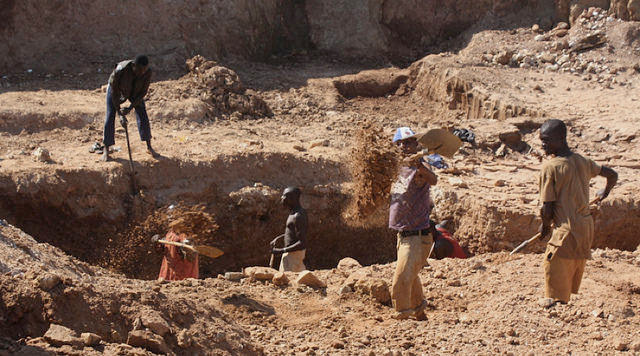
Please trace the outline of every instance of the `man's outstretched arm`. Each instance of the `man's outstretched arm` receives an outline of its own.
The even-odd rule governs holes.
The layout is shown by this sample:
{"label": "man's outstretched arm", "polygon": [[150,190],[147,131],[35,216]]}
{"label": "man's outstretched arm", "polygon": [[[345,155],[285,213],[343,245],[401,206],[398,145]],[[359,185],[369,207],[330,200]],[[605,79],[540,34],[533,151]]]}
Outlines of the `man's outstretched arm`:
{"label": "man's outstretched arm", "polygon": [[607,197],[612,189],[616,184],[618,179],[618,175],[616,171],[606,166],[602,166],[599,175],[604,177],[608,180],[604,189],[600,190],[596,193],[596,202],[601,201]]}

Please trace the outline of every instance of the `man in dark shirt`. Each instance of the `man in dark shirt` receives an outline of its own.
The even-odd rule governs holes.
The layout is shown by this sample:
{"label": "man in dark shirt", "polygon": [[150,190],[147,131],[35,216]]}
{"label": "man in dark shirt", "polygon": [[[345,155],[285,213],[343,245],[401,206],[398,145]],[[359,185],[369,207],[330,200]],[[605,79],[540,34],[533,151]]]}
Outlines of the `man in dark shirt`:
{"label": "man in dark shirt", "polygon": [[[280,271],[285,271],[300,272],[307,269],[303,262],[306,252],[306,243],[308,223],[307,213],[300,203],[301,190],[296,187],[289,187],[284,190],[281,199],[282,204],[290,210],[290,214],[287,219],[285,233],[275,238],[271,243],[273,254],[282,254],[280,266]],[[280,238],[284,236],[285,248],[277,248],[275,247]]]}
{"label": "man in dark shirt", "polygon": [[[104,129],[103,142],[105,146],[102,161],[109,161],[109,147],[115,144],[115,117],[116,113],[120,114],[124,117],[133,109],[135,109],[138,128],[141,140],[146,142],[148,152],[155,158],[156,154],[151,145],[151,134],[149,121],[146,110],[144,98],[149,88],[152,72],[149,66],[148,56],[142,55],[138,55],[135,60],[128,60],[120,62],[111,74],[108,85],[106,102],[107,106]],[[131,103],[128,107],[121,109],[121,104],[127,100]],[[121,121],[124,126],[127,123],[126,118]]]}

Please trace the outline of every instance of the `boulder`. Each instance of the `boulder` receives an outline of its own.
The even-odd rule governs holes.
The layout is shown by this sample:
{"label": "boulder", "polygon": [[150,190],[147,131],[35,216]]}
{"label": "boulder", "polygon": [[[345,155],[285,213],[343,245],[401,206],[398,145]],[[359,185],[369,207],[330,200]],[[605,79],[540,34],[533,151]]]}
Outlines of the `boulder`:
{"label": "boulder", "polygon": [[297,284],[301,285],[305,285],[314,288],[325,288],[326,284],[316,277],[311,271],[306,270],[302,272],[301,272],[298,277],[296,281]]}
{"label": "boulder", "polygon": [[150,331],[146,330],[134,330],[129,332],[127,340],[127,344],[136,347],[140,347],[156,353],[161,353],[165,354],[170,352],[170,350],[166,344],[164,339],[160,336]]}
{"label": "boulder", "polygon": [[93,333],[85,332],[87,333],[82,333],[80,337],[82,340],[85,346],[93,346],[98,345],[101,341],[101,337],[98,335]]}
{"label": "boulder", "polygon": [[57,275],[49,273],[45,273],[47,274],[42,275],[37,279],[37,283],[39,288],[45,291],[49,291],[50,290],[56,286],[61,282],[61,278]]}
{"label": "boulder", "polygon": [[367,279],[362,279],[356,282],[354,290],[362,294],[371,296],[373,299],[382,304],[388,304],[391,300],[391,296],[388,285],[385,280],[374,278],[365,278]]}
{"label": "boulder", "polygon": [[159,313],[153,310],[144,310],[140,316],[140,321],[141,319],[143,325],[158,335],[163,336],[171,330],[169,325],[166,320],[163,319]]}
{"label": "boulder", "polygon": [[340,94],[346,98],[361,97],[380,97],[390,94],[394,94],[397,89],[409,79],[409,70],[400,70],[393,68],[386,68],[375,70],[368,70],[355,74],[342,76],[333,80],[333,84]]}
{"label": "boulder", "polygon": [[249,267],[245,268],[243,272],[245,276],[258,280],[272,280],[274,276],[278,271],[274,269],[269,267],[256,266],[254,267]]}
{"label": "boulder", "polygon": [[43,148],[39,147],[32,152],[32,156],[38,161],[43,162],[49,162],[51,159],[49,151]]}
{"label": "boulder", "polygon": [[277,286],[285,286],[289,284],[289,280],[287,276],[284,272],[278,272],[273,276],[272,280],[273,284]]}
{"label": "boulder", "polygon": [[224,279],[231,281],[238,281],[244,277],[244,274],[241,272],[226,272],[224,275]]}
{"label": "boulder", "polygon": [[54,346],[59,347],[63,345],[70,345],[74,347],[83,347],[83,342],[81,338],[77,337],[76,332],[68,328],[61,325],[55,324],[51,324],[49,328],[43,337],[50,345]]}
{"label": "boulder", "polygon": [[351,272],[355,269],[361,268],[362,266],[358,261],[350,257],[346,257],[346,258],[341,259],[337,265],[337,269],[342,272]]}

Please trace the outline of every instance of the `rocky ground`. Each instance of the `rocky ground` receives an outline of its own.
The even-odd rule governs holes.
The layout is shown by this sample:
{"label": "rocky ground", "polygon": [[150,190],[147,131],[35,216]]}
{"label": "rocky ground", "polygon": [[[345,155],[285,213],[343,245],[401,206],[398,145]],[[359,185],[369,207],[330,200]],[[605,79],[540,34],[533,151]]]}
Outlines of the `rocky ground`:
{"label": "rocky ground", "polygon": [[[0,216],[2,220],[0,262],[0,354],[139,354],[160,353],[195,354],[546,354],[562,352],[584,354],[640,353],[639,272],[638,134],[640,79],[638,74],[637,23],[621,21],[600,10],[588,8],[571,22],[493,30],[472,27],[439,50],[404,68],[350,61],[320,53],[301,53],[266,64],[238,60],[219,63],[196,57],[181,71],[157,72],[147,100],[158,159],[147,156],[130,119],[129,130],[139,192],[131,197],[124,130],[117,128],[114,162],[103,163],[87,149],[101,139],[106,74],[26,72],[0,78]],[[452,220],[452,230],[472,259],[433,261],[420,273],[430,307],[427,322],[392,320],[387,286],[392,278],[395,241],[385,225],[386,207],[382,203],[364,221],[354,221],[344,213],[357,189],[350,173],[360,160],[357,131],[374,122],[390,137],[396,127],[470,129],[477,137],[448,162],[451,168],[437,171],[440,181],[433,191],[436,218]],[[537,173],[542,159],[537,129],[550,116],[568,122],[570,146],[619,172],[619,184],[597,213],[594,261],[589,261],[581,293],[568,304],[548,308],[538,302],[542,289],[541,256],[534,253],[510,257],[506,252],[538,229]],[[219,260],[203,262],[203,279],[172,283],[152,282],[159,257],[151,253],[148,237],[161,232],[164,222],[153,222],[154,213],[176,202],[205,204],[220,226],[214,243],[226,252]],[[297,282],[299,275],[277,276],[275,286],[270,275],[221,274],[240,271],[242,267],[266,264],[268,240],[280,233],[285,214],[277,204],[280,189],[292,184],[301,186],[313,221],[307,263],[321,283],[313,288]],[[605,181],[595,178],[591,194]],[[341,260],[351,256],[366,267]],[[542,252],[542,242],[527,251]]]}

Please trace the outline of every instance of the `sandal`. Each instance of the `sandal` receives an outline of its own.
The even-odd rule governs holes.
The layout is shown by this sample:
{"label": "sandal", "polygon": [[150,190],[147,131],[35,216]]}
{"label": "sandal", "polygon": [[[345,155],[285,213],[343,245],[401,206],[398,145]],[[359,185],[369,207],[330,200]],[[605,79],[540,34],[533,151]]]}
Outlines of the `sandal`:
{"label": "sandal", "polygon": [[92,153],[101,153],[103,152],[104,146],[103,144],[99,142],[95,142],[89,149],[89,152]]}

